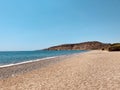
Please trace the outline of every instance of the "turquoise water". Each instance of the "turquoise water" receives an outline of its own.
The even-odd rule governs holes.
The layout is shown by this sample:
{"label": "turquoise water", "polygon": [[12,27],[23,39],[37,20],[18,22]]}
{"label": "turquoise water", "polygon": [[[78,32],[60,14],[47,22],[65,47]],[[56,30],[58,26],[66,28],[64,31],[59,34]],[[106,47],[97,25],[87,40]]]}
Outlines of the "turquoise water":
{"label": "turquoise water", "polygon": [[79,50],[69,50],[57,51],[53,51],[41,50],[39,51],[14,51],[4,52],[0,52],[0,65],[3,65],[14,64],[23,62],[28,61],[39,59],[46,58],[47,57],[51,57],[63,55],[67,55],[77,53],[82,53],[87,51]]}

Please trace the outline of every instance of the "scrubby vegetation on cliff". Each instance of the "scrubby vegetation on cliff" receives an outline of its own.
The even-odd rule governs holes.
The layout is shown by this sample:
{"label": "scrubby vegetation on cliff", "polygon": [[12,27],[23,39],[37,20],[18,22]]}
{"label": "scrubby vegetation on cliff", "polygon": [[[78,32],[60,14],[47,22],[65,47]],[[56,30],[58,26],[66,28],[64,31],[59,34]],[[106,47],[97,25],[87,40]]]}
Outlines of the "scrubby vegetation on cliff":
{"label": "scrubby vegetation on cliff", "polygon": [[113,44],[109,47],[109,51],[120,51],[120,43],[115,43]]}
{"label": "scrubby vegetation on cliff", "polygon": [[110,45],[111,44],[106,44],[101,42],[95,41],[91,41],[93,42],[87,42],[72,44],[66,44],[52,47],[45,49],[46,50],[100,50],[105,49],[103,50],[108,50],[108,49]]}

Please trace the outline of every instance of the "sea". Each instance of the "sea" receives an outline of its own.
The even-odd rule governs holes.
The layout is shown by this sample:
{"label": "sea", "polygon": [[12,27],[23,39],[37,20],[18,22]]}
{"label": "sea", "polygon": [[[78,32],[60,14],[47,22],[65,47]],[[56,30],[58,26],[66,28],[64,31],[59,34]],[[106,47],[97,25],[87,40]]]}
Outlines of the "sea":
{"label": "sea", "polygon": [[1,51],[0,54],[0,66],[8,65],[22,63],[23,62],[27,62],[36,60],[40,59],[44,60],[42,59],[47,58],[55,57],[63,55],[68,55],[78,53],[82,53],[87,51],[83,50],[64,50],[58,51],[50,50],[52,51],[44,50],[40,50],[38,51]]}

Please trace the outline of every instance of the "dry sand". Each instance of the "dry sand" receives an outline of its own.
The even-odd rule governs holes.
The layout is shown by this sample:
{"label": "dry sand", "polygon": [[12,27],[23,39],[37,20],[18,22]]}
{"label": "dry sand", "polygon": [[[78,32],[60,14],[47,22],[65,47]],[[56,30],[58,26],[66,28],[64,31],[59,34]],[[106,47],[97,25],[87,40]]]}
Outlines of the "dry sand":
{"label": "dry sand", "polygon": [[92,51],[85,53],[81,54],[71,55],[70,57],[64,58],[61,62],[53,64],[47,66],[42,68],[38,68],[22,74],[17,75],[17,76],[6,78],[0,80],[0,90],[120,90],[120,52],[116,52],[98,51]]}

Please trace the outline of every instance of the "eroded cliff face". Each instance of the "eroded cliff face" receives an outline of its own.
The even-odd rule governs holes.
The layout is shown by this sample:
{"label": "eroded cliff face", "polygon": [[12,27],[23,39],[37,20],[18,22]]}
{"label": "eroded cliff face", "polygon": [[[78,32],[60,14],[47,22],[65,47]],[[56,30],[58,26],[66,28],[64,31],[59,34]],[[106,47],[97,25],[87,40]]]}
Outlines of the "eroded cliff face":
{"label": "eroded cliff face", "polygon": [[110,44],[107,44],[96,41],[91,41],[93,42],[86,42],[74,44],[67,44],[56,46],[51,47],[44,50],[94,50],[107,49],[109,48]]}

